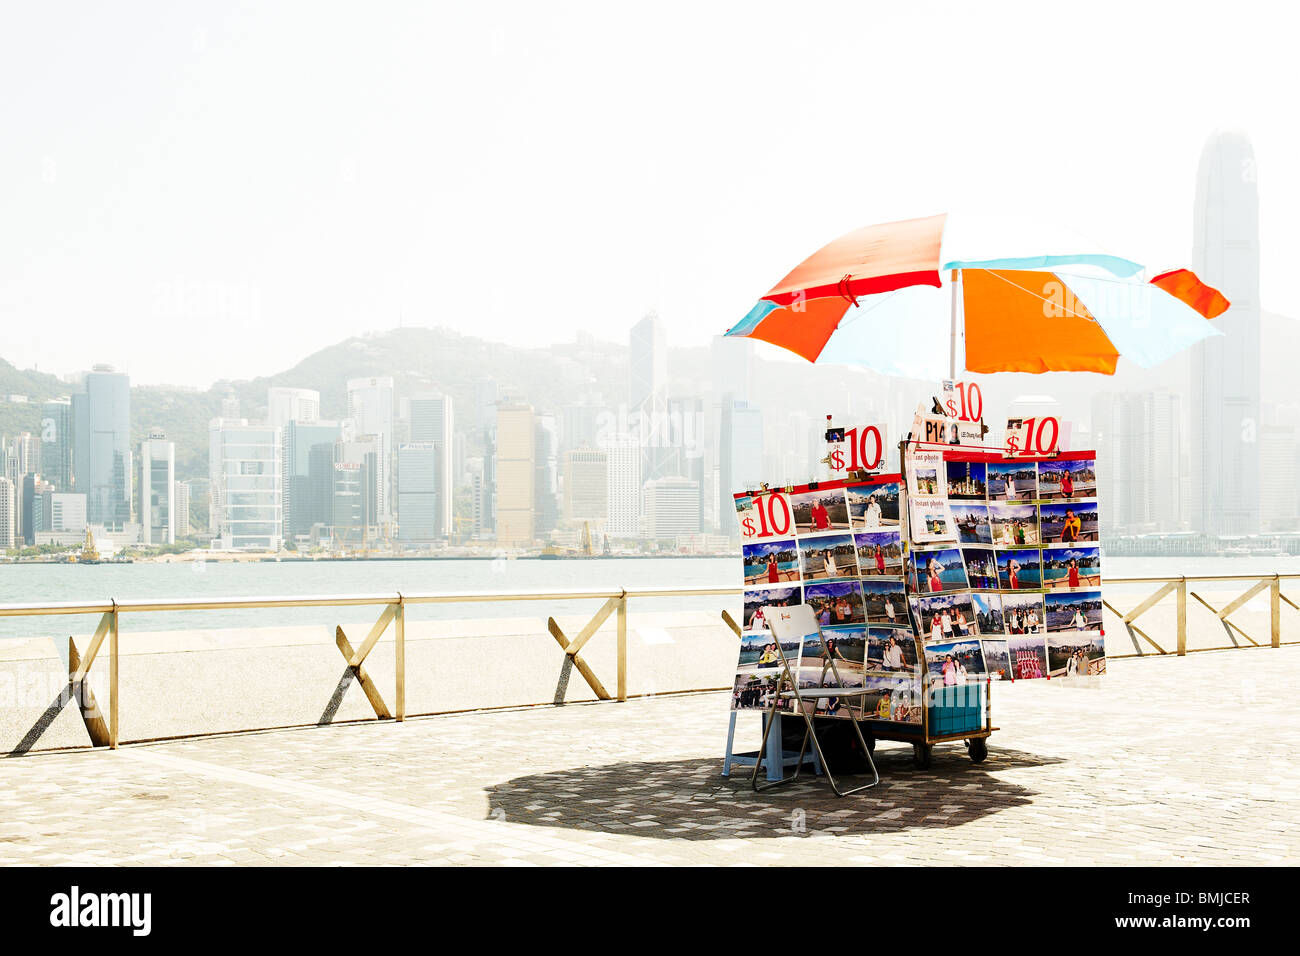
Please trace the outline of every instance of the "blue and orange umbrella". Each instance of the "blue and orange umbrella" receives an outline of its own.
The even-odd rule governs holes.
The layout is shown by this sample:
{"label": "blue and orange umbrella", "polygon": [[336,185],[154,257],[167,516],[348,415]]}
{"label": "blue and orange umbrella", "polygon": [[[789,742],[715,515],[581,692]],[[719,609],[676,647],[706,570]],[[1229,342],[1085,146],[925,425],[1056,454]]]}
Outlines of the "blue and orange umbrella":
{"label": "blue and orange umbrella", "polygon": [[942,215],[865,227],[839,237],[807,258],[771,289],[727,335],[754,338],[782,347],[810,361],[866,366],[887,373],[934,379],[964,369],[974,372],[1089,371],[1113,375],[1120,355],[1146,368],[1201,340],[1219,333],[1209,321],[1229,308],[1227,299],[1183,268],[1143,280],[1141,264],[1091,248],[1092,244],[1062,230],[1023,229],[1021,224],[999,220],[994,228]]}

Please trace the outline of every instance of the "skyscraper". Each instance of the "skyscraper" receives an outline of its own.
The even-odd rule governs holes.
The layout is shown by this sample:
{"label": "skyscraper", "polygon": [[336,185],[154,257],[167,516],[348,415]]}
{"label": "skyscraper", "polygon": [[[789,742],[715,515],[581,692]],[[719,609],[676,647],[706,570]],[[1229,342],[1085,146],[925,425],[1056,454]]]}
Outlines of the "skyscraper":
{"label": "skyscraper", "polygon": [[139,493],[142,542],[147,545],[163,545],[174,544],[176,539],[175,474],[175,446],[161,431],[154,431],[141,444],[140,454]]}
{"label": "skyscraper", "polygon": [[177,538],[188,538],[191,532],[190,519],[191,485],[182,481],[177,481],[173,483],[174,525],[174,531]]}
{"label": "skyscraper", "polygon": [[729,395],[724,397],[721,408],[719,460],[718,501],[719,528],[722,533],[733,537],[739,534],[733,494],[754,487],[763,479],[763,419],[761,411],[742,401],[736,401]]}
{"label": "skyscraper", "polygon": [[1164,389],[1148,391],[1098,394],[1092,402],[1093,441],[1098,451],[1098,495],[1100,520],[1103,531],[1125,534],[1181,530],[1187,521],[1183,508],[1183,457],[1180,396],[1176,393]]}
{"label": "skyscraper", "polygon": [[531,405],[515,402],[501,402],[496,407],[496,541],[507,548],[531,545],[536,537],[534,517],[536,469],[536,417]]}
{"label": "skyscraper", "polygon": [[642,507],[641,450],[639,443],[629,435],[610,440],[604,447],[607,458],[607,486],[608,514],[607,533],[614,537],[634,537],[640,534],[640,520]]}
{"label": "skyscraper", "polygon": [[699,515],[699,484],[689,479],[675,477],[648,480],[644,486],[646,526],[646,535],[651,538],[669,538],[681,535],[692,535],[700,532]]}
{"label": "skyscraper", "polygon": [[128,375],[116,372],[109,365],[97,365],[85,376],[84,392],[72,397],[72,414],[75,439],[73,462],[76,491],[87,494],[88,521],[119,531],[131,520],[130,388]]}
{"label": "skyscraper", "polygon": [[667,351],[666,335],[658,315],[651,312],[631,328],[629,343],[629,416],[632,428],[642,447],[642,476],[647,480],[676,473],[677,449],[673,445],[669,427]]}
{"label": "skyscraper", "polygon": [[13,482],[8,477],[0,477],[0,549],[9,549],[15,547],[17,542],[18,522],[18,504]]}
{"label": "skyscraper", "polygon": [[565,522],[571,526],[578,526],[589,522],[593,530],[604,528],[608,519],[609,505],[608,456],[606,451],[587,448],[570,450],[564,454],[563,513]]}
{"label": "skyscraper", "polygon": [[1245,136],[1237,132],[1217,132],[1205,143],[1198,171],[1194,226],[1193,268],[1201,279],[1222,291],[1232,306],[1214,322],[1224,334],[1199,342],[1191,352],[1191,416],[1194,520],[1199,528],[1211,534],[1245,534],[1259,531],[1260,327],[1258,197],[1253,149]]}
{"label": "skyscraper", "polygon": [[270,387],[268,391],[268,422],[271,426],[283,428],[290,420],[306,424],[315,422],[319,419],[320,403],[320,392],[311,389],[280,387]]}
{"label": "skyscraper", "polygon": [[73,441],[72,408],[70,400],[59,399],[43,403],[40,433],[41,445],[41,468],[43,477],[52,484],[57,492],[68,492],[72,490],[73,472]]}
{"label": "skyscraper", "polygon": [[397,493],[398,541],[417,544],[431,544],[447,535],[448,522],[444,516],[443,500],[446,483],[441,479],[448,450],[443,443],[432,441],[411,441],[398,447]]}
{"label": "skyscraper", "polygon": [[[307,423],[291,420],[284,425],[282,432],[282,480],[284,537],[288,540],[309,535],[313,526],[318,523],[328,525],[332,522],[330,495],[312,486],[311,453],[316,446],[323,446],[328,469],[332,469],[335,442],[340,438],[341,430],[338,422],[319,422]],[[331,482],[332,476],[319,468],[316,481]]]}
{"label": "skyscraper", "polygon": [[351,378],[347,383],[348,415],[356,422],[356,436],[376,436],[378,447],[375,480],[378,498],[378,523],[387,523],[393,515],[391,506],[394,428],[394,386],[392,377]]}
{"label": "skyscraper", "polygon": [[[437,450],[437,470],[433,476],[433,491],[437,498],[433,537],[449,538],[453,532],[454,452],[455,446],[452,397],[439,393],[420,393],[409,399],[410,437],[411,443],[433,443]],[[406,519],[398,502],[398,519],[401,523]],[[400,488],[403,484],[399,461],[398,482]]]}

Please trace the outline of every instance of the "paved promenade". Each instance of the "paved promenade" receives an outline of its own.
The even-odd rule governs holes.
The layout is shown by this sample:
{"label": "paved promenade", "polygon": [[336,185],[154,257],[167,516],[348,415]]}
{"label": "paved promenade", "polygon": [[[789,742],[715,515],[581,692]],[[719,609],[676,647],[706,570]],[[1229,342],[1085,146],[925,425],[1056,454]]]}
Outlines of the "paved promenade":
{"label": "paved promenade", "polygon": [[[332,727],[138,745],[117,751],[48,753],[0,760],[0,864],[800,864],[1295,864],[1300,861],[1300,647],[1200,653],[1187,658],[1113,661],[1098,690],[1034,684],[994,688],[995,733],[987,762],[973,766],[960,744],[938,747],[930,771],[913,770],[910,747],[882,742],[877,752],[883,783],[874,790],[839,801],[818,781],[755,796],[743,772],[730,782],[719,775],[727,718],[727,695],[715,693]],[[757,744],[757,716],[742,721],[750,746]]]}

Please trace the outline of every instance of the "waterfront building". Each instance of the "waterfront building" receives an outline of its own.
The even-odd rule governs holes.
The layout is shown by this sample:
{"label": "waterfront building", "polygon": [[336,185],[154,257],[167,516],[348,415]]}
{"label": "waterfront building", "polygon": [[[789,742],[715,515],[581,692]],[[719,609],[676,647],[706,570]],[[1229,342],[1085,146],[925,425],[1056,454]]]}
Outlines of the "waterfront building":
{"label": "waterfront building", "polygon": [[64,533],[83,533],[87,526],[87,496],[81,493],[55,492],[50,495],[50,531]]}
{"label": "waterfront building", "polygon": [[414,441],[399,445],[398,453],[397,539],[403,543],[428,545],[447,538],[450,522],[444,511],[446,484],[443,480],[443,468],[447,454],[447,446],[441,442],[429,441]]}
{"label": "waterfront building", "polygon": [[[332,505],[330,501],[335,444],[341,437],[340,423],[319,421],[308,423],[291,420],[282,428],[282,497],[285,540],[306,539],[315,524],[330,524]],[[314,482],[311,474],[312,450],[322,446],[323,465]]]}
{"label": "waterfront building", "polygon": [[571,527],[589,524],[594,532],[598,529],[603,530],[608,519],[609,505],[608,455],[606,451],[588,448],[570,450],[564,454],[563,513],[565,523]]}
{"label": "waterfront building", "polygon": [[269,426],[251,425],[245,420],[214,419],[210,425],[210,491],[209,522],[216,546],[228,550],[279,550],[283,539],[281,466],[282,456],[280,429]]}
{"label": "waterfront building", "polygon": [[699,533],[699,483],[678,476],[648,480],[644,485],[645,535],[651,539],[674,538],[683,535],[695,535]]}
{"label": "waterfront building", "polygon": [[718,518],[721,532],[733,538],[740,536],[733,495],[744,490],[755,488],[765,478],[763,464],[763,417],[761,411],[747,402],[724,396],[721,405],[719,440]]}
{"label": "waterfront building", "polygon": [[535,516],[537,464],[536,448],[537,422],[532,406],[524,402],[499,402],[496,407],[496,494],[495,499],[496,541],[504,547],[522,547],[532,545],[536,538]]}
{"label": "waterfront building", "polygon": [[175,445],[160,431],[153,431],[141,445],[138,483],[139,491],[139,516],[142,533],[142,543],[148,545],[174,545],[176,538],[176,514],[174,490],[175,480]]}
{"label": "waterfront building", "polygon": [[70,492],[73,486],[73,444],[72,407],[70,399],[63,398],[43,403],[40,432],[41,450],[41,472],[43,477],[53,485],[58,492]]}
{"label": "waterfront building", "polygon": [[348,415],[355,423],[357,436],[371,436],[377,444],[376,471],[374,477],[377,491],[378,521],[385,524],[392,519],[392,468],[395,431],[394,412],[394,386],[392,377],[351,378],[347,383]]}
{"label": "waterfront building", "polygon": [[625,538],[639,536],[642,508],[641,447],[632,435],[613,438],[604,448],[607,461],[607,501],[608,517],[606,529],[609,536]]}
{"label": "waterfront building", "polygon": [[14,484],[8,477],[0,477],[0,549],[11,549],[15,547],[20,539],[18,533],[19,514],[18,504]]}
{"label": "waterfront building", "polygon": [[173,481],[174,533],[177,539],[187,539],[191,532],[190,518],[191,492],[191,487],[188,483],[181,481]]}
{"label": "waterfront building", "polygon": [[1206,143],[1199,163],[1194,214],[1193,270],[1204,281],[1223,292],[1232,306],[1213,322],[1224,335],[1207,338],[1191,349],[1191,415],[1194,521],[1197,528],[1211,534],[1252,534],[1260,528],[1260,335],[1258,194],[1254,152],[1247,138],[1239,132],[1217,132]]}
{"label": "waterfront building", "polygon": [[[409,400],[409,440],[413,443],[433,443],[437,452],[437,469],[433,476],[436,511],[433,536],[422,539],[449,538],[453,532],[453,502],[455,482],[457,438],[454,429],[454,414],[452,398],[444,394],[433,392],[414,394]],[[403,522],[407,519],[398,501],[398,521]],[[400,459],[397,481],[400,489],[402,483]]]}
{"label": "waterfront building", "polygon": [[74,435],[73,465],[75,489],[87,495],[89,521],[120,532],[131,522],[131,503],[130,388],[128,376],[107,365],[97,365],[84,378],[84,392],[72,396],[72,415]]}

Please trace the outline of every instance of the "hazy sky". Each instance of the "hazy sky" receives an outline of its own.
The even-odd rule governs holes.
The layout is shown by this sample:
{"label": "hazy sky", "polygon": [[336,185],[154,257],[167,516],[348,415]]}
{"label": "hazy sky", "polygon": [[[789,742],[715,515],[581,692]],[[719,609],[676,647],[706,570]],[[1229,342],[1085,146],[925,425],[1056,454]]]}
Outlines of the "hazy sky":
{"label": "hazy sky", "polygon": [[399,325],[443,325],[504,341],[536,344],[569,339],[580,328],[619,341],[645,310],[658,308],[674,344],[702,343],[735,322],[789,267],[827,239],[861,224],[990,204],[1063,222],[1154,269],[1190,263],[1192,206],[1199,148],[1216,126],[1242,127],[1254,141],[1261,197],[1264,308],[1300,316],[1300,291],[1290,281],[1300,242],[1289,221],[1300,205],[1300,124],[1295,123],[1295,39],[1283,4],[889,4],[858,1],[842,4],[620,4],[6,3],[0,16],[0,322],[0,357],[61,373],[109,360],[140,381],[194,384],[274,372],[345,336]]}

